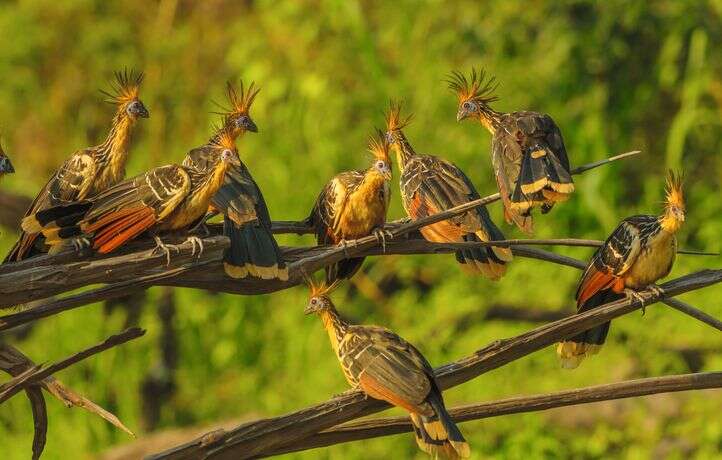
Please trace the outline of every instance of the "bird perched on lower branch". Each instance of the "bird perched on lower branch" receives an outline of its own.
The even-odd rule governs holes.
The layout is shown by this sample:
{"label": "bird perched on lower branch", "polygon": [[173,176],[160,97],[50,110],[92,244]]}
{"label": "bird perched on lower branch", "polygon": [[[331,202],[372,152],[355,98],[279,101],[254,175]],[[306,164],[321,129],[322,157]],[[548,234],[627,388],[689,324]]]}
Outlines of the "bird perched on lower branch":
{"label": "bird perched on lower branch", "polygon": [[393,332],[385,328],[376,326],[352,325],[341,318],[329,296],[330,291],[338,284],[316,286],[312,283],[309,303],[303,312],[307,314],[316,313],[321,319],[348,383],[373,398],[385,401],[409,411],[418,447],[433,456],[453,459],[470,457],[470,447],[447,411],[431,365],[415,347]]}
{"label": "bird perched on lower branch", "polygon": [[[265,201],[260,189],[245,165],[241,162],[237,165],[232,165],[227,172],[222,185],[212,198],[206,218],[218,213],[224,214],[224,233],[230,240],[231,245],[224,253],[224,269],[227,275],[237,279],[252,276],[264,279],[288,280],[288,271],[277,243],[271,232],[271,218]],[[234,139],[247,132],[257,132],[258,128],[250,116],[250,108],[259,91],[252,82],[246,90],[242,82],[239,89],[229,81],[227,87],[228,108],[224,108],[224,118],[223,127],[211,139],[207,145],[191,150],[184,160],[183,165],[203,170],[209,168],[208,154],[219,132],[226,131]]]}
{"label": "bird perched on lower branch", "polygon": [[11,162],[9,157],[8,157],[3,149],[1,139],[0,140],[0,177],[1,177],[7,174],[11,174],[15,172],[14,168]]}
{"label": "bird perched on lower branch", "polygon": [[472,119],[478,120],[492,135],[492,164],[508,222],[514,222],[519,228],[528,233],[534,232],[531,211],[534,207],[541,206],[542,213],[550,212],[555,203],[567,200],[574,189],[569,163],[561,132],[552,118],[546,114],[528,111],[506,113],[496,112],[489,104],[499,99],[493,94],[496,87],[494,78],[485,79],[485,74],[472,69],[469,80],[460,72],[453,72],[449,79],[449,86],[458,96],[457,120]]}
{"label": "bird perched on lower branch", "polygon": [[[159,249],[164,250],[170,262],[169,245],[164,245],[157,235],[161,232],[178,232],[194,227],[207,211],[209,202],[223,182],[224,176],[231,164],[239,164],[238,155],[231,134],[224,131],[212,146],[213,167],[203,170],[173,164],[155,168],[139,176],[122,182],[90,199],[37,212],[25,218],[21,225],[26,232],[42,232],[51,248],[49,252],[53,254],[70,245],[88,244],[96,251],[105,255],[147,231],[154,235]],[[202,252],[202,243],[198,237],[189,237],[194,245],[198,243]]]}
{"label": "bird perched on lower branch", "polygon": [[[474,186],[462,170],[452,163],[436,156],[416,154],[402,131],[412,117],[401,119],[401,105],[392,103],[387,118],[387,140],[397,153],[397,158],[401,172],[400,185],[403,204],[408,215],[413,219],[418,219],[438,213],[480,198]],[[420,232],[429,241],[445,243],[468,242],[483,242],[503,240],[504,236],[491,219],[484,205],[457,216],[422,228]],[[456,252],[457,261],[470,271],[480,273],[492,280],[499,280],[506,272],[506,264],[512,260],[512,254],[509,248],[489,246],[465,249]]]}
{"label": "bird perched on lower branch", "polygon": [[[377,137],[370,137],[368,149],[373,156],[372,165],[365,170],[355,170],[342,172],[329,181],[318,196],[313,209],[307,221],[315,229],[318,245],[334,244],[345,244],[346,241],[367,236],[374,232],[385,243],[385,235],[383,229],[390,200],[390,183],[392,176],[392,168],[389,156],[389,147],[382,132],[378,131]],[[362,265],[364,257],[357,257],[343,260],[326,268],[326,282],[330,284],[338,279],[347,279],[352,277]]]}
{"label": "bird perched on lower branch", "polygon": [[[646,289],[658,290],[654,283],[668,275],[671,270],[675,259],[677,247],[676,234],[685,219],[685,206],[681,178],[670,172],[667,179],[665,211],[661,216],[645,215],[637,215],[624,219],[602,246],[595,253],[583,274],[576,293],[577,311],[584,312],[604,304],[624,298],[640,298],[635,290]],[[607,322],[560,343],[556,349],[564,368],[576,368],[585,357],[597,353],[605,341],[611,322]]]}
{"label": "bird perched on lower branch", "polygon": [[[102,144],[76,151],[53,175],[32,203],[26,213],[25,217],[56,206],[69,204],[76,201],[92,197],[123,180],[125,176],[125,167],[128,155],[132,130],[138,119],[149,117],[149,113],[139,97],[140,87],[144,74],[131,71],[115,73],[116,81],[111,92],[104,92],[108,102],[116,105],[116,112],[106,139]],[[22,260],[47,250],[40,234],[31,232],[22,232],[17,242],[3,261],[10,262]]]}

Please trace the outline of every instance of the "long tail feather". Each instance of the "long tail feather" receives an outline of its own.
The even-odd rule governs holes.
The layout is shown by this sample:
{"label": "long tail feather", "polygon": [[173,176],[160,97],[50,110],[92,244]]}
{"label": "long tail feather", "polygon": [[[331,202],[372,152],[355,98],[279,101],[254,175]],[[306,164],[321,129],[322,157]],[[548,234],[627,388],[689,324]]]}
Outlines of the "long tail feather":
{"label": "long tail feather", "polygon": [[233,278],[244,278],[248,276],[252,276],[263,279],[279,279],[284,281],[288,279],[288,270],[282,256],[279,248],[272,234],[265,228],[256,222],[247,223],[243,225],[236,224],[227,216],[224,220],[224,233],[231,241],[231,247],[224,254],[224,269],[227,275]]}

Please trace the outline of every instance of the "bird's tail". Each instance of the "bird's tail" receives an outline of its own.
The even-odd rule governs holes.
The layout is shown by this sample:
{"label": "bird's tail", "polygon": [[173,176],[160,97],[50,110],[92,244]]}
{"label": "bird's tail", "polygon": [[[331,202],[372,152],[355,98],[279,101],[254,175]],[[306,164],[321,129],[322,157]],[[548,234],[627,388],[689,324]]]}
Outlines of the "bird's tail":
{"label": "bird's tail", "polygon": [[278,279],[284,281],[288,279],[288,269],[282,257],[280,249],[271,232],[258,222],[251,222],[239,225],[226,216],[224,220],[224,234],[229,237],[232,246],[224,252],[224,269],[227,275],[233,278],[244,278],[251,276],[263,279]]}
{"label": "bird's tail", "polygon": [[350,279],[361,267],[365,258],[363,257],[356,257],[354,258],[345,259],[326,267],[326,282],[329,286],[337,280]]}
{"label": "bird's tail", "polygon": [[[492,280],[498,280],[506,273],[506,266],[513,258],[510,248],[506,247],[498,247],[488,246],[461,250],[456,252],[457,261],[470,271],[476,273],[480,273]],[[505,240],[504,236],[490,218],[487,211],[482,207],[480,210],[483,229],[475,233],[471,233],[464,235],[463,239],[467,242],[494,241]]]}
{"label": "bird's tail", "polygon": [[470,457],[470,447],[460,431],[446,410],[440,395],[430,395],[428,400],[435,412],[435,416],[427,417],[412,413],[411,418],[417,443],[420,449],[436,458],[455,459],[464,459]]}
{"label": "bird's tail", "polygon": [[[578,367],[585,357],[593,355],[598,353],[605,341],[610,327],[611,322],[606,322],[588,330],[584,331],[568,340],[560,342],[557,347],[557,353],[561,361],[562,368],[569,369],[574,369]],[[597,307],[601,305],[621,299],[624,295],[613,292],[611,288],[599,291],[585,302],[578,310],[580,313]]]}
{"label": "bird's tail", "polygon": [[528,214],[529,210],[537,205],[541,207],[543,213],[549,212],[556,202],[566,201],[574,190],[574,185],[570,172],[547,146],[535,145],[524,152],[516,185],[511,197],[511,205],[512,209],[522,215]]}
{"label": "bird's tail", "polygon": [[82,231],[79,224],[91,207],[93,202],[87,201],[80,201],[64,205],[60,205],[39,211],[24,218],[21,223],[22,230],[30,234],[36,234],[41,233],[45,239],[45,244],[50,246],[49,254],[53,254],[58,252],[67,245],[67,242],[71,239],[82,235]]}

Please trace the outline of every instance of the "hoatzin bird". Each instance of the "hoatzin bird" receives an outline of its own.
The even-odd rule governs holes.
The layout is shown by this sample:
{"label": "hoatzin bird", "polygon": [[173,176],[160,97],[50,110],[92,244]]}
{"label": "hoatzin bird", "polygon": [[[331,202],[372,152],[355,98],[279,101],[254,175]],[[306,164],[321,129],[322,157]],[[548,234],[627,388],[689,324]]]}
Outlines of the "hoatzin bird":
{"label": "hoatzin bird", "polygon": [[[110,252],[147,231],[153,235],[160,249],[170,258],[169,248],[158,238],[158,233],[186,230],[193,227],[205,214],[211,199],[221,186],[225,175],[231,164],[240,164],[232,135],[228,132],[222,132],[206,154],[208,163],[214,166],[203,170],[173,164],[155,168],[135,178],[126,180],[89,199],[40,211],[25,218],[21,225],[26,232],[42,232],[51,247],[49,251],[52,255],[68,245],[89,245],[97,252],[103,254]],[[198,237],[188,237],[194,244],[198,243],[202,252],[202,243]]]}
{"label": "hoatzin bird", "polygon": [[470,457],[470,447],[447,411],[431,365],[415,347],[388,329],[376,326],[352,325],[341,319],[328,293],[337,284],[317,286],[312,284],[310,299],[304,314],[316,313],[320,316],[348,383],[373,398],[385,401],[409,411],[417,443],[421,449],[435,457],[456,459]]}
{"label": "hoatzin bird", "polygon": [[6,174],[10,174],[15,172],[12,164],[9,158],[4,151],[2,145],[0,138],[0,178]]}
{"label": "hoatzin bird", "polygon": [[[401,118],[401,105],[392,103],[387,118],[387,140],[396,152],[401,173],[400,186],[403,205],[409,217],[416,220],[480,198],[473,184],[459,167],[437,156],[416,154],[402,131],[412,117]],[[456,217],[423,227],[419,230],[426,239],[435,242],[470,242],[503,240],[504,236],[493,222],[484,206],[480,206]],[[507,262],[512,260],[511,250],[507,248],[490,246],[456,251],[456,260],[471,272],[479,272],[493,280],[498,280],[505,274]]]}
{"label": "hoatzin bird", "polygon": [[[213,197],[206,216],[203,221],[218,213],[224,214],[224,234],[229,237],[232,246],[224,252],[224,271],[233,278],[242,278],[253,276],[264,279],[288,280],[288,271],[279,247],[271,232],[271,217],[260,189],[244,164],[240,163],[230,167],[219,190]],[[227,86],[227,95],[230,108],[225,108],[223,127],[212,137],[207,145],[191,150],[184,160],[183,165],[203,170],[213,165],[207,162],[207,152],[212,146],[220,132],[227,132],[234,139],[247,131],[258,132],[257,126],[249,115],[250,108],[259,91],[252,82],[245,90],[242,81],[239,91],[230,81]]]}
{"label": "hoatzin bird", "polygon": [[[30,216],[40,211],[92,197],[123,180],[125,176],[125,166],[128,155],[132,130],[138,118],[149,118],[149,112],[139,98],[139,90],[143,77],[142,73],[124,71],[115,74],[116,79],[111,92],[103,92],[117,108],[106,140],[100,145],[76,151],[53,175],[26,211],[25,217]],[[5,262],[18,261],[42,252],[46,249],[42,235],[36,232],[21,232],[20,238],[5,258]]]}
{"label": "hoatzin bird", "polygon": [[[355,170],[342,172],[329,181],[318,196],[310,216],[307,220],[315,229],[318,245],[334,244],[345,244],[346,240],[356,239],[374,233],[385,243],[385,235],[383,229],[390,200],[390,183],[392,176],[392,168],[389,156],[389,148],[383,132],[379,131],[377,137],[371,137],[369,141],[369,150],[373,156],[372,166],[365,170]],[[350,279],[362,265],[364,257],[343,260],[326,268],[326,282],[330,284],[337,279]]]}
{"label": "hoatzin bird", "polygon": [[539,205],[544,214],[550,211],[556,202],[566,201],[574,190],[569,163],[561,132],[550,115],[527,111],[505,113],[497,112],[489,105],[498,99],[494,94],[496,86],[494,77],[485,80],[485,73],[473,69],[469,80],[461,72],[453,72],[449,79],[449,86],[457,94],[459,102],[457,116],[458,122],[468,118],[478,120],[492,135],[492,145],[491,160],[499,190],[503,201],[507,223],[513,222],[526,233],[533,233],[532,209]]}
{"label": "hoatzin bird", "polygon": [[[669,274],[676,256],[677,243],[675,235],[685,220],[685,207],[681,179],[670,172],[667,180],[665,212],[660,216],[638,215],[626,218],[622,222],[596,252],[589,263],[583,274],[576,293],[577,311],[582,312],[625,297],[639,297],[635,290],[644,289],[659,290],[653,283]],[[585,357],[597,353],[604,342],[609,331],[610,321],[586,331],[558,345],[557,352],[564,368],[576,368]]]}

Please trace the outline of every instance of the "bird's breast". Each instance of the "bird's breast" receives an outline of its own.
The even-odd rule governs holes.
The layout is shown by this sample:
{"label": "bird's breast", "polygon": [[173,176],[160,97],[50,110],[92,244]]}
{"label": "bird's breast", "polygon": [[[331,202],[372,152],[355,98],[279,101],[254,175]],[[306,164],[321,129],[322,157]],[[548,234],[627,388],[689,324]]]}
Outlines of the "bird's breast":
{"label": "bird's breast", "polygon": [[676,238],[672,234],[662,231],[649,241],[646,247],[641,250],[635,262],[629,270],[627,276],[625,276],[625,286],[635,289],[641,289],[651,284],[668,275],[674,262],[676,254]]}

